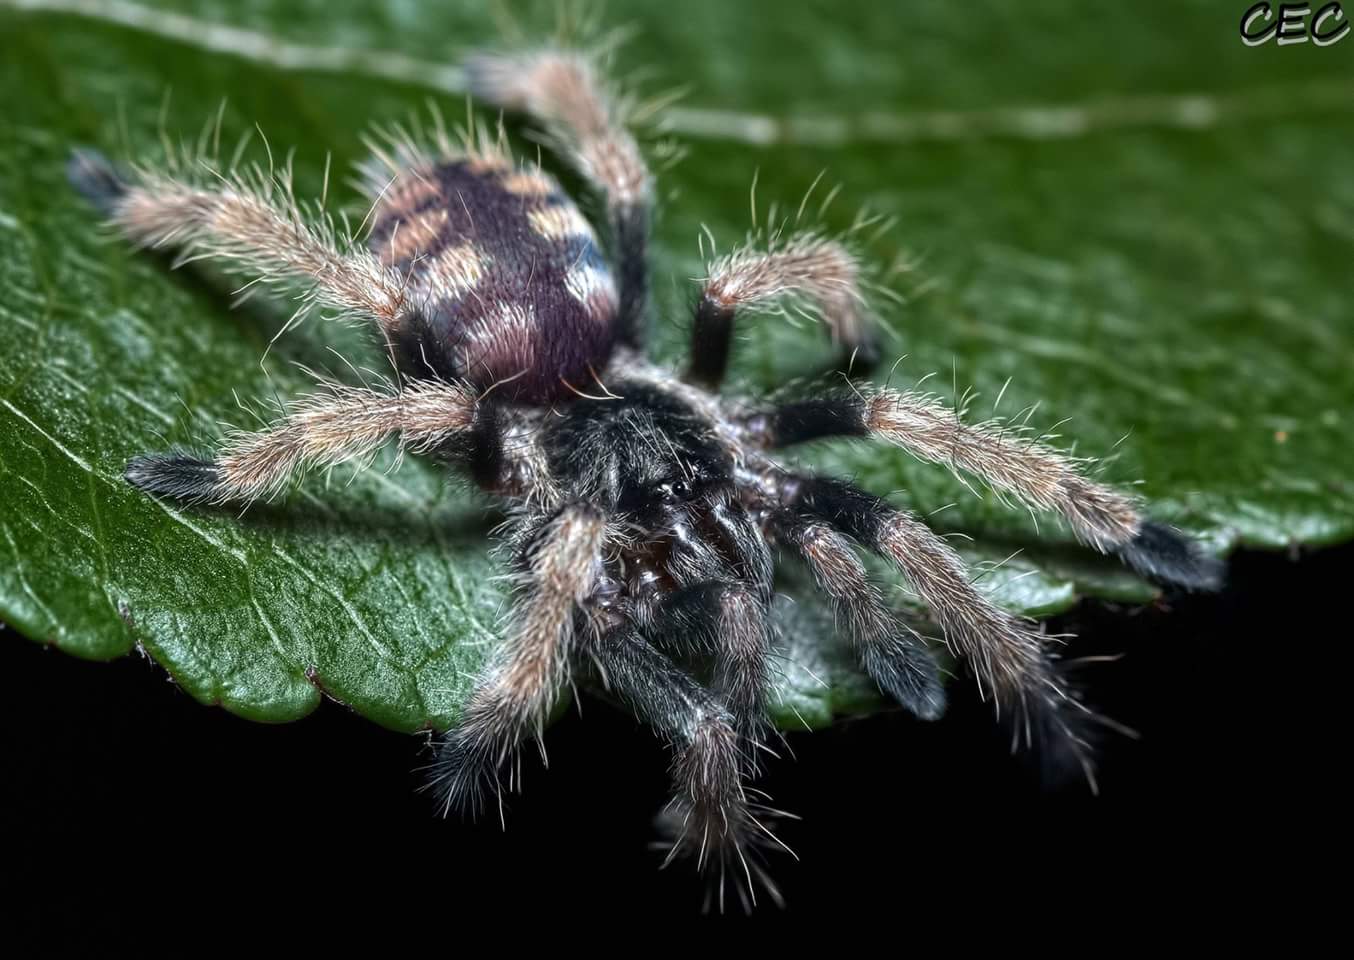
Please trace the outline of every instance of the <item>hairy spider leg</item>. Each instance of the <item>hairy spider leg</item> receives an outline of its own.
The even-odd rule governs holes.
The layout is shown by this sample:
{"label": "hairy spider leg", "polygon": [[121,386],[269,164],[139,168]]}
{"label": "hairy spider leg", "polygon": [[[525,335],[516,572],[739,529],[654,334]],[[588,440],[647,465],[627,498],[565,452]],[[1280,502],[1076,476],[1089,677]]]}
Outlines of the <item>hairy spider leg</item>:
{"label": "hairy spider leg", "polygon": [[306,288],[306,303],[366,319],[387,334],[400,323],[405,307],[404,279],[365,250],[341,240],[328,221],[307,224],[288,187],[273,180],[226,177],[215,190],[184,183],[167,174],[144,171],[131,176],[119,172],[103,155],[87,149],[74,152],[67,171],[71,182],[110,219],[111,223],[135,244],[152,248],[176,247],[183,250],[182,261],[206,257],[224,261],[230,270],[266,281],[298,284]]}
{"label": "hairy spider leg", "polygon": [[477,811],[486,788],[498,794],[503,787],[498,778],[525,737],[540,736],[549,711],[569,677],[570,658],[578,642],[578,624],[584,617],[584,606],[596,591],[603,574],[603,551],[608,529],[603,512],[585,503],[571,503],[534,522],[519,559],[518,598],[513,607],[506,636],[490,666],[472,694],[459,725],[446,734],[440,745],[430,781],[448,812],[453,806]]}
{"label": "hairy spider leg", "polygon": [[1040,744],[1041,752],[1071,755],[1094,786],[1091,750],[1084,734],[1085,720],[1095,718],[1060,676],[1035,625],[996,606],[974,587],[959,555],[919,519],[846,482],[826,477],[796,476],[787,484],[789,508],[847,535],[894,565],[934,616],[952,650],[971,664],[985,697],[991,695],[999,712],[1005,711],[1032,746],[1034,734],[1056,734],[1056,739]]}
{"label": "hairy spider leg", "polygon": [[748,860],[764,827],[755,820],[742,784],[746,761],[735,714],[719,698],[653,645],[653,640],[632,624],[625,624],[608,631],[588,644],[585,651],[591,656],[603,685],[669,742],[675,752],[673,764],[674,795],[663,818],[674,834],[669,859],[681,854],[693,855],[701,869],[714,862],[722,871],[736,858],[736,867],[747,871],[747,886],[751,889],[755,860]]}
{"label": "hairy spider leg", "polygon": [[884,693],[919,717],[928,721],[942,716],[947,700],[939,669],[923,640],[886,605],[876,584],[872,580],[847,540],[814,514],[789,508],[776,511],[771,518],[771,532],[803,560],[820,590],[832,600],[838,619],[852,639],[858,662]]}
{"label": "hairy spider leg", "polygon": [[956,412],[932,396],[877,387],[867,387],[789,401],[742,418],[746,438],[765,449],[773,449],[827,437],[852,436],[882,440],[903,449],[922,460],[973,474],[999,492],[1010,495],[1032,508],[1061,515],[1079,538],[1104,553],[1115,555],[1137,571],[1153,579],[1189,590],[1217,590],[1222,580],[1222,562],[1203,553],[1198,544],[1164,524],[1143,518],[1135,499],[1083,476],[1068,457],[997,423],[963,424]]}
{"label": "hairy spider leg", "polygon": [[487,409],[465,387],[432,381],[410,383],[394,393],[335,384],[289,405],[286,414],[264,431],[232,433],[214,457],[206,460],[182,451],[141,455],[130,460],[125,474],[130,483],[145,491],[191,501],[248,502],[280,493],[295,474],[369,456],[392,437],[414,452],[463,450],[475,463],[502,464],[507,457],[495,433],[483,428]]}
{"label": "hairy spider leg", "polygon": [[737,311],[762,307],[782,299],[800,299],[816,309],[834,339],[844,350],[843,367],[859,374],[876,364],[880,347],[864,306],[858,260],[839,242],[811,234],[793,236],[767,251],[744,247],[711,263],[695,311],[689,362],[684,379],[716,391],[724,379],[730,355],[733,326]]}
{"label": "hairy spider leg", "polygon": [[579,52],[543,49],[518,53],[483,53],[470,57],[465,65],[472,93],[478,98],[505,109],[527,114],[542,124],[553,148],[600,194],[604,202],[619,289],[618,335],[621,343],[637,349],[644,339],[649,277],[647,250],[654,182],[635,140],[625,126],[625,111],[608,92],[591,60]]}
{"label": "hairy spider leg", "polygon": [[663,597],[658,608],[644,623],[645,633],[658,645],[692,658],[710,658],[714,665],[712,689],[732,711],[739,734],[748,742],[748,761],[755,761],[755,744],[765,728],[769,654],[771,633],[765,600],[743,584],[718,579],[684,586]]}

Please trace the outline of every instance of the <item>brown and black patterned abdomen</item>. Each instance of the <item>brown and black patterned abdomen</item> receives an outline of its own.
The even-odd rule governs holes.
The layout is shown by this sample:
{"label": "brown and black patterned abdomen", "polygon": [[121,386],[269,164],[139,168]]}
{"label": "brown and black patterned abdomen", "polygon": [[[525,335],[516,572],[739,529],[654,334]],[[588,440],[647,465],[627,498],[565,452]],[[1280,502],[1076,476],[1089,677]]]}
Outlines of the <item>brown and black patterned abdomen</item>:
{"label": "brown and black patterned abdomen", "polygon": [[464,380],[520,402],[542,404],[573,396],[572,388],[588,392],[611,354],[618,303],[615,285],[590,225],[553,179],[539,171],[518,169],[492,158],[470,157],[404,173],[385,192],[377,210],[369,245],[383,263],[407,274],[411,315],[395,336],[400,366],[409,376]]}

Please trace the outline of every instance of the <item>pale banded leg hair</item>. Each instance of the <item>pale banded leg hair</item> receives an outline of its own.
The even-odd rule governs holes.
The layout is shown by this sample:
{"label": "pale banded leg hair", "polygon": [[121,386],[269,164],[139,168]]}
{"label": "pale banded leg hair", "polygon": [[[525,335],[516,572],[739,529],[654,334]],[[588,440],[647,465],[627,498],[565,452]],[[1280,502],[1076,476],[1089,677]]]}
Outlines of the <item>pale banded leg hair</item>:
{"label": "pale banded leg hair", "polygon": [[766,602],[741,585],[729,585],[726,589],[713,591],[710,597],[714,612],[715,638],[721,651],[716,663],[714,681],[717,692],[735,711],[740,720],[740,732],[755,742],[765,724],[771,630]]}
{"label": "pale banded leg hair", "polygon": [[637,143],[625,125],[628,109],[610,94],[590,56],[576,51],[542,49],[512,53],[479,53],[465,62],[471,91],[479,99],[510,111],[525,113],[543,125],[553,148],[603,195],[619,287],[621,340],[637,347],[647,298],[647,244],[654,181]]}
{"label": "pale banded leg hair", "polygon": [[971,473],[996,490],[1011,495],[1032,508],[1061,515],[1079,539],[1105,553],[1116,554],[1140,573],[1190,589],[1217,590],[1222,578],[1222,563],[1201,553],[1196,544],[1166,526],[1143,517],[1137,499],[1085,477],[1070,457],[1044,444],[1012,433],[1003,423],[964,424],[954,410],[928,395],[881,388],[866,391],[863,421],[869,434],[902,448],[921,459]]}
{"label": "pale banded leg hair", "polygon": [[719,386],[726,372],[737,311],[764,309],[785,301],[822,319],[834,341],[845,350],[847,363],[857,359],[861,368],[872,364],[877,357],[876,340],[863,293],[860,263],[842,243],[811,232],[777,240],[767,249],[743,247],[708,264],[694,321],[690,366],[685,378],[713,389]]}
{"label": "pale banded leg hair", "polygon": [[846,628],[863,669],[884,693],[922,719],[931,720],[942,716],[946,703],[944,686],[937,665],[926,649],[925,642],[886,605],[880,592],[846,538],[826,524],[785,512],[773,518],[775,535],[793,549],[805,563],[820,590],[832,600],[838,622]]}
{"label": "pale banded leg hair", "polygon": [[1103,552],[1117,555],[1136,571],[1158,580],[1188,589],[1217,590],[1222,576],[1222,563],[1202,553],[1197,544],[1163,524],[1144,518],[1136,498],[1085,477],[1075,460],[1001,422],[966,424],[957,411],[929,395],[864,385],[859,389],[785,403],[742,419],[747,438],[756,445],[770,449],[832,436],[878,438],[903,449],[920,459],[975,476],[998,492],[1013,497],[1032,509],[1052,512],[1061,517],[1081,540]]}
{"label": "pale banded leg hair", "polygon": [[479,53],[465,62],[472,92],[479,99],[508,110],[525,113],[542,122],[564,156],[581,174],[602,191],[609,208],[623,209],[647,206],[651,200],[652,179],[634,137],[625,129],[623,113],[606,89],[591,59],[580,52],[544,49],[517,53]]}
{"label": "pale banded leg hair", "polygon": [[932,396],[883,388],[867,389],[863,422],[869,434],[902,448],[925,461],[941,464],[975,475],[995,489],[1015,497],[1033,508],[1057,513],[1064,518],[1079,537],[1101,551],[1109,551],[1130,541],[1140,531],[1143,520],[1132,497],[1085,478],[1067,456],[1045,445],[1020,436],[1004,434],[1003,424],[964,424],[955,411]]}
{"label": "pale banded leg hair", "polygon": [[211,460],[179,452],[140,455],[129,462],[125,478],[143,490],[187,500],[217,503],[248,502],[280,493],[293,477],[309,468],[326,467],[372,455],[383,444],[394,437],[414,452],[424,452],[464,436],[474,424],[477,407],[476,394],[458,385],[434,381],[418,381],[391,392],[335,384],[291,404],[281,419],[260,432],[234,432]]}
{"label": "pale banded leg hair", "polygon": [[499,790],[498,776],[524,737],[540,735],[551,706],[569,678],[569,664],[585,602],[593,595],[602,576],[603,552],[609,529],[602,511],[584,503],[570,503],[543,520],[526,547],[517,584],[518,591],[505,638],[485,676],[471,696],[459,725],[447,733],[435,761],[430,785],[440,794],[445,813],[455,806],[477,808],[485,786]]}
{"label": "pale banded leg hair", "polygon": [[[1092,722],[1105,722],[1084,705],[1073,688],[1063,679],[1046,647],[1047,640],[1032,623],[995,605],[976,589],[960,556],[915,516],[893,510],[878,525],[873,542],[864,541],[895,565],[938,621],[952,649],[972,663],[979,680],[993,699],[1000,714],[1005,707],[1017,742],[1039,747],[1049,758],[1064,753],[1079,768],[1094,792],[1096,787],[1092,746],[1085,732]],[[1062,761],[1052,761],[1050,767],[1062,766]]]}
{"label": "pale banded leg hair", "polygon": [[1057,735],[1059,741],[1047,747],[1069,751],[1094,787],[1090,747],[1083,734],[1084,719],[1095,718],[1061,680],[1034,624],[995,605],[975,587],[960,556],[917,517],[896,509],[881,498],[838,479],[796,476],[792,509],[843,532],[891,562],[905,578],[940,627],[952,650],[971,664],[984,697],[992,697],[999,712],[1007,711],[1025,742],[1034,741],[1036,733]]}
{"label": "pale banded leg hair", "polygon": [[373,322],[384,332],[395,328],[405,307],[404,277],[380,264],[372,254],[339,233],[322,215],[309,224],[286,183],[261,172],[223,176],[210,188],[147,169],[128,176],[116,170],[105,157],[92,151],[76,151],[68,172],[73,183],[106,214],[112,224],[134,243],[147,248],[176,248],[182,251],[179,263],[207,257],[223,261],[228,269],[263,282],[293,284],[305,292],[300,313],[313,306]]}

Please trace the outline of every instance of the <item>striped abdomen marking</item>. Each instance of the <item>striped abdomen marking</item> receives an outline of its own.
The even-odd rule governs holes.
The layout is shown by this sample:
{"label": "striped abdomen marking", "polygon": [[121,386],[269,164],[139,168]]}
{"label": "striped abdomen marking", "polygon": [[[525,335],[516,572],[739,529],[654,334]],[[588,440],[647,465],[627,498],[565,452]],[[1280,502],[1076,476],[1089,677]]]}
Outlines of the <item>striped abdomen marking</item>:
{"label": "striped abdomen marking", "polygon": [[593,372],[603,369],[612,347],[618,300],[615,285],[591,226],[551,177],[535,170],[517,168],[486,158],[468,158],[404,173],[386,190],[376,212],[369,244],[381,262],[409,275],[409,302],[416,305],[396,336],[400,362],[408,375],[465,379],[483,390],[501,382],[500,391],[519,402],[545,404],[593,386]]}

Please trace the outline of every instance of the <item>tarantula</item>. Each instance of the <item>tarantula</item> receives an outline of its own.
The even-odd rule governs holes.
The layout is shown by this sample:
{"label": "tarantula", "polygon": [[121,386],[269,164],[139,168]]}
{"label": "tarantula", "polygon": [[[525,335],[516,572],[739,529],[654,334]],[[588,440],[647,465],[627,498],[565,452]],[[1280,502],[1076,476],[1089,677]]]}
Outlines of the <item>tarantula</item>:
{"label": "tarantula", "polygon": [[1001,494],[1061,517],[1083,541],[1157,580],[1187,588],[1216,587],[1220,569],[1179,533],[1145,518],[1132,497],[1089,480],[1061,453],[989,425],[967,425],[932,396],[839,379],[767,401],[720,396],[736,314],[790,296],[815,308],[844,355],[859,362],[879,352],[862,298],[860,263],[841,243],[814,233],[741,249],[710,264],[695,307],[689,365],[678,374],[644,357],[653,178],[592,60],[566,50],[475,56],[466,65],[472,91],[482,102],[530,115],[602,202],[610,263],[589,220],[540,166],[515,165],[498,141],[480,135],[456,143],[439,129],[428,146],[394,135],[362,170],[373,208],[366,248],[305,222],[288,191],[234,177],[205,188],[148,168],[125,174],[92,151],[74,154],[72,181],[132,241],[218,257],[249,274],[306,284],[310,303],[369,322],[399,371],[391,388],[329,387],[293,405],[267,430],[232,435],[211,459],[176,451],[138,456],[127,466],[126,479],[148,493],[192,501],[245,503],[277,493],[301,471],[368,455],[390,438],[457,467],[509,508],[504,535],[517,587],[509,628],[456,726],[441,742],[433,776],[447,806],[474,806],[508,774],[519,743],[540,733],[553,703],[574,672],[589,676],[674,745],[674,848],[721,867],[763,833],[748,786],[766,723],[775,548],[799,558],[831,601],[863,669],[883,693],[923,719],[941,714],[946,692],[928,646],[886,603],[855,551],[863,546],[895,565],[1000,710],[1016,715],[1028,739],[1042,738],[1088,762],[1082,708],[1033,625],[994,605],[975,589],[958,555],[920,519],[843,480],[796,471],[778,463],[771,451],[823,437],[868,438],[980,478]]}

